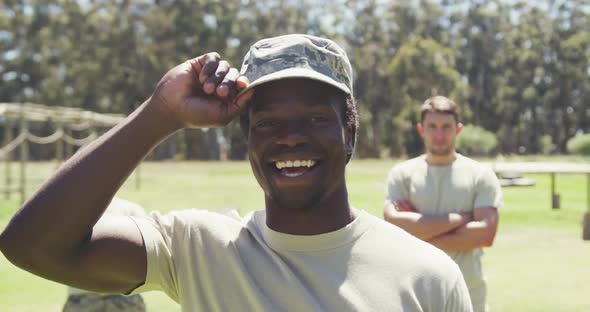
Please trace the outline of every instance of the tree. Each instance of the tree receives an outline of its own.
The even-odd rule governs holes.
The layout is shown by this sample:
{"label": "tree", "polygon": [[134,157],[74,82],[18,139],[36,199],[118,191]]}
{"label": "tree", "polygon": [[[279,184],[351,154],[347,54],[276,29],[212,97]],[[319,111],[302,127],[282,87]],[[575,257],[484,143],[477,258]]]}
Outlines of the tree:
{"label": "tree", "polygon": [[[465,120],[497,134],[500,143],[497,150],[503,153],[541,153],[555,146],[555,152],[565,153],[567,140],[579,132],[590,132],[590,74],[590,4],[583,0],[528,1],[476,0],[413,1],[345,0],[322,2],[315,0],[212,1],[202,0],[113,1],[109,0],[75,1],[8,0],[0,3],[0,101],[30,102],[77,107],[100,112],[129,113],[147,98],[158,81],[169,68],[187,59],[209,51],[217,51],[237,67],[250,45],[261,38],[289,33],[305,33],[332,38],[344,47],[350,57],[354,71],[354,91],[361,113],[357,157],[380,157],[387,149],[390,155],[415,154],[422,148],[413,126],[417,121],[414,108],[432,94],[450,96],[466,111]],[[207,133],[197,130],[186,130],[171,140],[168,151],[159,156],[181,153],[188,159],[216,157],[200,151],[214,151],[220,149]],[[231,146],[231,158],[246,158],[246,150],[240,128],[234,124],[220,131]]]}
{"label": "tree", "polygon": [[[432,39],[417,37],[402,46],[391,61],[387,68],[387,73],[390,78],[389,97],[396,100],[389,113],[390,121],[388,125],[389,143],[397,147],[402,147],[407,154],[416,155],[422,151],[422,141],[416,133],[414,127],[419,121],[418,107],[429,97],[437,95],[443,95],[456,101],[463,108],[463,115],[469,115],[468,107],[464,104],[464,100],[467,96],[467,87],[460,75],[454,68],[454,54],[452,50],[442,46]],[[402,143],[396,146],[397,141]]]}

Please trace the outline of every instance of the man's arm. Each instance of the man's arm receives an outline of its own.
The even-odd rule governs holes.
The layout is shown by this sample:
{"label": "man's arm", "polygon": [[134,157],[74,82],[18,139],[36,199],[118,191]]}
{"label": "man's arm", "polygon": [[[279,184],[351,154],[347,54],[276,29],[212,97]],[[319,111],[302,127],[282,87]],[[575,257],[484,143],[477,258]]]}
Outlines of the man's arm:
{"label": "man's arm", "polygon": [[450,213],[446,215],[438,216],[432,216],[426,215],[416,212],[409,202],[405,201],[397,201],[394,203],[386,199],[384,207],[384,219],[389,222],[400,227],[409,233],[423,240],[428,241],[438,236],[452,231],[466,224],[472,220],[471,214],[467,213]]}
{"label": "man's arm", "polygon": [[465,251],[483,247],[488,247],[492,246],[497,230],[499,218],[497,208],[493,207],[483,207],[474,209],[473,218],[474,220],[464,225],[449,233],[432,238],[428,242],[437,247],[444,250]]}
{"label": "man's arm", "polygon": [[147,266],[145,247],[140,231],[130,218],[106,216],[97,223],[116,192],[131,172],[149,151],[170,134],[183,127],[212,127],[225,125],[238,114],[252,95],[251,90],[236,99],[239,89],[247,86],[247,80],[226,62],[221,60],[217,53],[211,53],[185,62],[170,70],[158,84],[153,95],[124,121],[78,153],[64,164],[54,176],[49,179],[15,215],[0,236],[0,251],[14,264],[39,276],[75,287],[104,292],[127,292],[145,281]]}

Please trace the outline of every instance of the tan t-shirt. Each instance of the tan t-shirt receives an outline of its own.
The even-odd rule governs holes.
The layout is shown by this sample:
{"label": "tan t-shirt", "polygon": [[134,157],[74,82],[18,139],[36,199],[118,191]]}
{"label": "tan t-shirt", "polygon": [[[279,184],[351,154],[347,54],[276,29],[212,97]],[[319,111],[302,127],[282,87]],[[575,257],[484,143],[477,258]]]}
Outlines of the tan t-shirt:
{"label": "tan t-shirt", "polygon": [[[131,217],[133,216],[138,217],[146,215],[145,210],[138,204],[118,197],[114,197],[104,213],[107,217],[108,215],[117,216],[127,216]],[[74,295],[91,294],[100,295],[101,293],[85,290],[73,287],[68,287],[67,291],[69,295]],[[106,293],[103,295],[112,295]]]}
{"label": "tan t-shirt", "polygon": [[[457,159],[449,166],[432,166],[428,165],[423,155],[398,164],[391,169],[387,181],[387,199],[392,202],[400,200],[409,200],[414,206],[418,212],[429,215],[443,215],[452,212],[469,212],[482,207],[492,207],[501,208],[503,204],[501,188],[497,178],[491,168],[457,153]],[[485,301],[485,282],[481,267],[481,260],[482,250],[478,248],[467,252],[445,251],[459,265],[471,292],[472,300],[482,296],[473,290],[483,288]]]}
{"label": "tan t-shirt", "polygon": [[444,253],[384,221],[363,211],[352,223],[336,231],[318,235],[302,236],[280,233],[267,228],[265,211],[257,211],[240,220],[222,214],[193,209],[175,212],[164,216],[153,212],[149,218],[134,218],[144,238],[148,260],[146,282],[132,293],[160,289],[181,304],[183,311],[455,311],[472,311],[469,294],[457,265]]}

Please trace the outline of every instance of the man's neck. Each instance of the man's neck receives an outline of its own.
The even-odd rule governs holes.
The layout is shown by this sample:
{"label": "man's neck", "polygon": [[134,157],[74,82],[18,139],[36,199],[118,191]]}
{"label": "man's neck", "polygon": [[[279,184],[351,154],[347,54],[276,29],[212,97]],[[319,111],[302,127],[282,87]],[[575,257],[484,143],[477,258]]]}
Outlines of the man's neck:
{"label": "man's neck", "polygon": [[427,152],[426,155],[426,161],[429,165],[436,166],[446,166],[452,164],[456,159],[457,158],[456,151],[452,150],[449,154],[445,155],[435,155],[431,153]]}
{"label": "man's neck", "polygon": [[344,193],[338,192],[332,198],[319,202],[312,207],[301,209],[292,209],[281,207],[267,197],[266,202],[266,218],[267,226],[273,230],[283,233],[297,235],[316,235],[331,232],[343,228],[354,220],[359,213],[349,205],[346,189],[344,189]]}

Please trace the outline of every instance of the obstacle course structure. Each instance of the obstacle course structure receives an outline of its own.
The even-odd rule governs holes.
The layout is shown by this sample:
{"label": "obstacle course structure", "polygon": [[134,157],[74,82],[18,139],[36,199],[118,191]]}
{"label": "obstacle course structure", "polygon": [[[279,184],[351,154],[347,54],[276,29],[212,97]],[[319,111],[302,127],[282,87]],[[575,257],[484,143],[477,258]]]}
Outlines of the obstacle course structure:
{"label": "obstacle course structure", "polygon": [[[97,138],[100,133],[112,127],[124,119],[123,115],[115,114],[101,114],[76,108],[43,105],[28,103],[0,103],[0,127],[3,131],[3,140],[0,146],[0,161],[4,161],[4,181],[0,181],[0,191],[4,193],[5,198],[9,199],[12,192],[20,193],[20,203],[24,202],[26,194],[26,165],[29,159],[29,143],[44,145],[49,144],[56,144],[54,157],[59,164],[72,155],[75,148],[80,148]],[[53,133],[43,136],[35,135],[32,129],[41,124],[52,124]],[[16,160],[18,155],[19,171],[17,180],[12,176],[11,163]],[[84,137],[78,137],[81,132],[89,133]]]}

